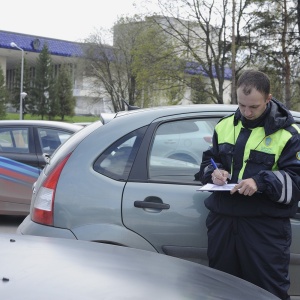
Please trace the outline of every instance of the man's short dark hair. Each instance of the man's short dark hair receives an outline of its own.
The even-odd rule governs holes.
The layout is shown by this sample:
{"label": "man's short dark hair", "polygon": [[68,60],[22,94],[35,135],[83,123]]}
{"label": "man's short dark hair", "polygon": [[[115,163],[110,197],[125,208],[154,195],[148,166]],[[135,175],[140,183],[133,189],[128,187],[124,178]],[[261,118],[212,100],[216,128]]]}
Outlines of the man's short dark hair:
{"label": "man's short dark hair", "polygon": [[254,88],[263,94],[267,97],[270,93],[270,80],[268,76],[264,73],[260,71],[252,70],[247,70],[242,73],[237,82],[237,88],[243,87],[242,88],[242,90],[245,95],[249,95],[251,93],[252,89],[253,88]]}

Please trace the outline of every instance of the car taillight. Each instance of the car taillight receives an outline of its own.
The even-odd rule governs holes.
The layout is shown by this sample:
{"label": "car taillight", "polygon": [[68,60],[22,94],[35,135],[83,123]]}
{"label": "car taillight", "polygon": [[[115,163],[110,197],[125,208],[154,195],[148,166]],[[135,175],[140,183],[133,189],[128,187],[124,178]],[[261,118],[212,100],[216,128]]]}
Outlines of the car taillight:
{"label": "car taillight", "polygon": [[71,153],[65,157],[52,171],[47,177],[38,191],[34,203],[32,219],[35,222],[40,223],[46,225],[53,225],[53,209],[54,205],[55,193],[58,181],[63,168],[69,158]]}

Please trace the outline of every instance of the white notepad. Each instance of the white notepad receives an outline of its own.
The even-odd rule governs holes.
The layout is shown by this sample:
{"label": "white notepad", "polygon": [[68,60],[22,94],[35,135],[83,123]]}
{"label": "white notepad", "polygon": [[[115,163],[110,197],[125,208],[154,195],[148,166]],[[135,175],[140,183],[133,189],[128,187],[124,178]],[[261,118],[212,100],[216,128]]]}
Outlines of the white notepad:
{"label": "white notepad", "polygon": [[218,185],[209,183],[203,186],[196,190],[199,191],[229,191],[233,189],[237,184],[238,183],[232,183],[219,186],[221,185]]}

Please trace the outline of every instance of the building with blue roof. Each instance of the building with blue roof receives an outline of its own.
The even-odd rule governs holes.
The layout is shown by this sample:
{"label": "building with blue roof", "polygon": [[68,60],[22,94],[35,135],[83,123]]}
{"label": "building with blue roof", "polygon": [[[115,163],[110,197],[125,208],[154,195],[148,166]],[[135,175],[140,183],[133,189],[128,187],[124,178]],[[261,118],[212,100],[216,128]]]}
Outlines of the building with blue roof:
{"label": "building with blue roof", "polygon": [[[35,67],[39,55],[42,50],[45,43],[46,43],[54,66],[58,66],[62,64],[68,64],[73,65],[75,70],[79,59],[82,59],[84,54],[84,43],[80,43],[44,37],[5,31],[0,31],[0,64],[4,73],[7,87],[10,88],[13,82],[14,72],[19,66],[21,62],[21,53],[20,49],[11,46],[12,42],[24,51],[24,58],[29,69]],[[76,103],[75,114],[88,114],[99,115],[101,111],[106,111],[110,109],[106,105],[109,101],[109,99],[100,99],[89,91],[88,84],[84,83],[82,76],[75,75],[73,79],[73,94],[76,99]]]}
{"label": "building with blue roof", "polygon": [[[68,64],[73,65],[75,70],[80,59],[84,58],[84,43],[74,42],[45,37],[0,30],[0,63],[6,79],[6,84],[9,89],[12,85],[14,77],[15,71],[19,66],[21,62],[21,53],[20,49],[11,46],[12,42],[24,51],[24,57],[28,67],[34,69],[39,55],[42,50],[45,43],[46,43],[54,66],[58,66],[62,64]],[[107,112],[111,111],[110,99],[106,99],[92,92],[89,83],[83,78],[83,74],[74,73],[73,80],[73,94],[76,99],[76,103],[75,114],[87,114],[98,115],[102,112]],[[206,75],[202,67],[193,63],[187,64],[186,73],[190,75],[199,74]],[[190,95],[188,90],[185,94],[182,104],[190,104]],[[228,68],[225,75],[229,83],[231,79],[231,70]]]}

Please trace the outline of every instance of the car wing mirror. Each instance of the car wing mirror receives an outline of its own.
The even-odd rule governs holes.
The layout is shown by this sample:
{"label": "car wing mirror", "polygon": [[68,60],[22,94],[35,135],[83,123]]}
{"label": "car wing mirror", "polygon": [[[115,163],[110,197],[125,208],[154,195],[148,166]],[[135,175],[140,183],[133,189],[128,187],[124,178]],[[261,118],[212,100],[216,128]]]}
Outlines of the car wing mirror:
{"label": "car wing mirror", "polygon": [[46,153],[43,153],[43,157],[46,164],[49,164],[50,160],[50,154]]}

